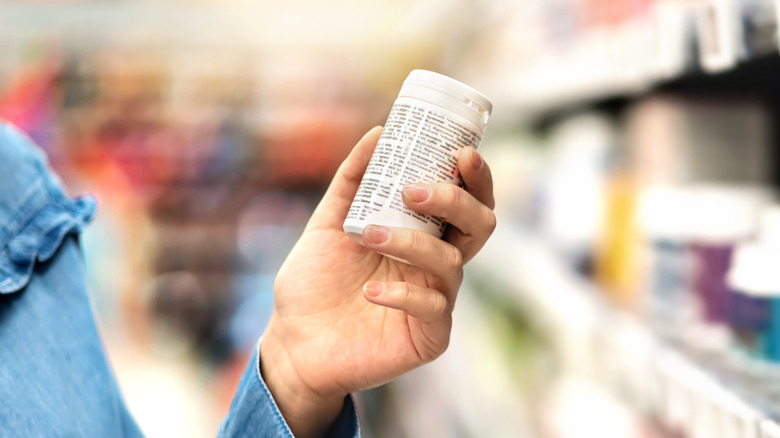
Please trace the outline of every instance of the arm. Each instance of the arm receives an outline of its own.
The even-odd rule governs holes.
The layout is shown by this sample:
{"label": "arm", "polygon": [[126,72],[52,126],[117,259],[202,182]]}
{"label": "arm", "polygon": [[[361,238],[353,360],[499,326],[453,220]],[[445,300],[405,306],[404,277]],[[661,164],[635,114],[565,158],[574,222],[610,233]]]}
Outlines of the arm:
{"label": "arm", "polygon": [[64,193],[58,179],[50,170],[42,153],[22,133],[0,121],[0,346],[0,436],[90,436],[141,437],[141,432],[130,416],[104,353],[87,295],[80,250],[75,236],[91,219],[95,209],[95,201],[89,198],[70,199]]}
{"label": "arm", "polygon": [[[462,264],[479,251],[494,227],[490,171],[473,150],[461,155],[458,165],[466,187],[432,184],[426,200],[405,199],[408,205],[419,212],[445,216],[451,225],[442,241],[425,234],[400,229],[367,231],[364,237],[368,250],[344,236],[341,225],[381,131],[375,128],[363,138],[343,165],[276,280],[274,317],[242,380],[220,434],[235,436],[337,436],[358,435],[357,419],[349,393],[382,384],[442,354],[447,346],[451,324],[451,311],[462,277]],[[141,436],[141,432],[130,417],[104,355],[85,290],[78,245],[71,235],[81,229],[93,215],[94,203],[88,199],[68,200],[40,153],[21,134],[0,123],[0,181],[0,325],[0,337],[6,346],[0,351],[5,377],[0,383],[0,421],[8,431],[19,430],[46,435],[55,430],[98,436]],[[371,249],[411,261],[414,266],[391,261]],[[45,410],[47,421],[42,423],[37,416]],[[382,285],[379,294],[373,286]]]}
{"label": "arm", "polygon": [[[451,314],[463,276],[463,264],[475,255],[495,228],[490,169],[473,149],[465,149],[457,161],[465,188],[445,184],[414,185],[405,190],[404,201],[413,210],[446,218],[450,225],[443,240],[414,230],[368,227],[363,236],[365,248],[344,235],[342,224],[381,132],[376,127],[364,136],[340,168],[300,239],[279,272],[274,288],[275,304],[273,316],[259,346],[262,376],[289,428],[298,437],[322,436],[343,410],[345,397],[350,393],[378,386],[438,357],[447,349],[452,323]],[[410,261],[410,266],[382,256],[380,252]]]}

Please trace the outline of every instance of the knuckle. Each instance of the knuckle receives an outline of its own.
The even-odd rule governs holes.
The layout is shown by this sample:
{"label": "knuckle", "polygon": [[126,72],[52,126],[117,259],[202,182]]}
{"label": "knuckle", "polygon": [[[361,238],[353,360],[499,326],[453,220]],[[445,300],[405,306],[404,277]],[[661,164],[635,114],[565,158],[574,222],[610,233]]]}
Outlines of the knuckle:
{"label": "knuckle", "polygon": [[448,301],[444,295],[439,293],[434,293],[431,298],[432,302],[430,305],[431,312],[435,315],[446,315],[450,313],[450,307]]}
{"label": "knuckle", "polygon": [[456,271],[461,270],[464,263],[464,258],[462,252],[457,248],[453,246],[450,252],[450,264],[453,270]]}
{"label": "knuckle", "polygon": [[396,292],[400,300],[404,305],[408,306],[412,301],[413,295],[411,286],[407,283],[402,283],[396,286],[397,292]]}
{"label": "knuckle", "polygon": [[393,246],[400,248],[404,248],[408,247],[413,244],[412,240],[413,238],[408,230],[404,229],[394,229],[392,233],[392,242]]}
{"label": "knuckle", "polygon": [[445,209],[450,208],[454,206],[460,205],[462,201],[463,190],[457,186],[452,184],[441,184],[440,187],[439,201],[440,207]]}
{"label": "knuckle", "polygon": [[489,234],[491,234],[495,231],[497,224],[497,219],[494,211],[490,209],[486,208],[485,218],[486,222],[486,225],[489,232]]}
{"label": "knuckle", "polygon": [[453,206],[458,207],[464,206],[466,203],[466,199],[465,199],[467,192],[463,189],[455,185],[450,185],[450,189],[451,197],[450,201]]}
{"label": "knuckle", "polygon": [[405,235],[405,239],[404,246],[414,253],[418,253],[423,250],[425,245],[424,240],[420,232],[409,231],[404,233]]}

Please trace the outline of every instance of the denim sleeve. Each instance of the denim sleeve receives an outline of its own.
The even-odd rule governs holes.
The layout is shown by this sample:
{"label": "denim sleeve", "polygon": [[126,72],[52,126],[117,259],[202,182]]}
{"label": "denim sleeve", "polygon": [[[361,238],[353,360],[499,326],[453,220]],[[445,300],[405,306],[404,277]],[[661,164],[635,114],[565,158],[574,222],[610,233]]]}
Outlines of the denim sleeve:
{"label": "denim sleeve", "polygon": [[48,169],[43,155],[22,135],[9,126],[0,124],[0,437],[95,436],[136,437],[142,434],[129,414],[104,353],[86,292],[81,255],[75,236],[91,218],[95,209],[94,199],[86,198],[72,200],[65,195],[58,180]]}
{"label": "denim sleeve", "polygon": [[[45,156],[22,134],[0,121],[0,437],[141,437],[142,433],[132,418],[123,399],[103,349],[87,294],[77,235],[92,218],[96,206],[93,198],[70,199],[66,196],[60,182],[47,165]],[[219,431],[219,436],[293,437],[260,375],[257,348],[243,377],[228,414]],[[357,417],[352,398],[347,396],[342,412],[327,436],[340,437],[359,437]]]}
{"label": "denim sleeve", "polygon": [[[219,437],[241,437],[245,436],[291,438],[293,435],[265,383],[260,372],[260,364],[259,349],[257,345],[240,382],[229,411],[220,428]],[[358,418],[352,396],[346,396],[344,405],[337,419],[324,436],[335,438],[358,438],[360,434]]]}

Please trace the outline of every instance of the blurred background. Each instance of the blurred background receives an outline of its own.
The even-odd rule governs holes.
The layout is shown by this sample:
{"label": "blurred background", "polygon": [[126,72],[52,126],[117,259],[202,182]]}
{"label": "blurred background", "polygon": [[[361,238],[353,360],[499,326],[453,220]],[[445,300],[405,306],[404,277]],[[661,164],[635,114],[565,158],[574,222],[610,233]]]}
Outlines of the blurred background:
{"label": "blurred background", "polygon": [[384,121],[405,77],[414,68],[432,69],[470,84],[494,100],[494,116],[480,150],[494,170],[499,228],[482,253],[469,265],[457,308],[450,350],[437,361],[376,390],[357,394],[365,437],[537,437],[714,438],[780,436],[780,272],[780,209],[776,206],[780,60],[777,39],[778,6],[775,0],[446,0],[133,1],[0,1],[0,118],[19,126],[44,148],[72,194],[93,193],[99,200],[99,214],[82,238],[90,291],[108,353],[132,412],[149,437],[213,437],[252,350],[271,315],[273,278],[341,161],[364,132]]}

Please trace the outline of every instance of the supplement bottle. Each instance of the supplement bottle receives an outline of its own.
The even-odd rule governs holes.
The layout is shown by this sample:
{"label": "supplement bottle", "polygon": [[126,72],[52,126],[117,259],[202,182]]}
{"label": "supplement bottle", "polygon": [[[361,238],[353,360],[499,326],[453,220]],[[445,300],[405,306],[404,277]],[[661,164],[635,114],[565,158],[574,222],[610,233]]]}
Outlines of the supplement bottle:
{"label": "supplement bottle", "polygon": [[370,224],[421,230],[438,237],[442,236],[446,224],[441,218],[416,213],[404,205],[401,194],[404,185],[411,183],[432,182],[461,183],[456,164],[461,149],[468,146],[478,147],[490,118],[492,104],[485,96],[467,85],[441,74],[423,70],[414,70],[407,77],[391,110],[383,131],[344,223],[344,229],[348,236],[360,243],[363,229]]}

